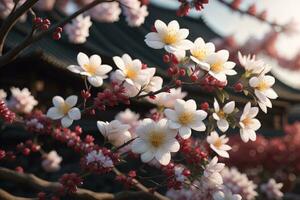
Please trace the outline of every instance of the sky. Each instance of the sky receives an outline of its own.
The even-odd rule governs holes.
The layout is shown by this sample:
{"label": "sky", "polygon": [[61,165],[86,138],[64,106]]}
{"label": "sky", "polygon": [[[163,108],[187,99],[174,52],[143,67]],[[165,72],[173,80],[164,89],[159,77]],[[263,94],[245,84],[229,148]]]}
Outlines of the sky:
{"label": "sky", "polygon": [[[192,12],[190,17],[202,17],[209,26],[220,35],[225,36],[233,35],[239,44],[243,44],[249,37],[262,38],[266,32],[270,31],[270,26],[267,24],[259,21],[250,16],[245,16],[233,11],[217,1],[218,0],[210,0],[208,5],[205,5],[205,9],[200,12]],[[267,20],[276,22],[279,24],[285,24],[292,20],[296,21],[298,24],[299,33],[291,36],[281,35],[276,46],[279,53],[286,58],[292,58],[300,51],[300,0],[243,0],[242,9],[247,7],[253,3],[256,3],[258,12],[263,10],[267,10],[268,14]],[[298,72],[286,70],[277,65],[276,61],[270,59],[266,60],[274,65],[272,72],[279,79],[293,87],[300,89],[300,69]],[[179,4],[177,0],[151,0],[152,3],[166,8],[177,9]]]}

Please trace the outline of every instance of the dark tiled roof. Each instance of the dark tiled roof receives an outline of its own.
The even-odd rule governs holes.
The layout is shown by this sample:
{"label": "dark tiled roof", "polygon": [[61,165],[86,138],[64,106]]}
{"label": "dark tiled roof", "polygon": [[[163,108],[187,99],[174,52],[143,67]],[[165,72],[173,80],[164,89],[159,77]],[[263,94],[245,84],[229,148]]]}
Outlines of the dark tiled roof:
{"label": "dark tiled roof", "polygon": [[[62,39],[58,41],[52,40],[51,36],[43,39],[32,46],[23,53],[23,57],[29,54],[27,53],[40,52],[40,58],[56,67],[64,68],[75,61],[77,53],[80,51],[90,54],[100,54],[107,63],[112,63],[111,57],[115,55],[122,55],[124,52],[142,60],[152,66],[158,67],[158,73],[163,76],[165,67],[167,66],[162,63],[162,51],[152,49],[147,47],[144,42],[144,37],[151,29],[152,25],[157,18],[167,22],[175,19],[178,20],[182,27],[188,28],[190,31],[189,39],[194,39],[199,36],[200,36],[208,40],[219,36],[206,25],[201,18],[196,19],[185,17],[177,17],[174,11],[160,8],[150,5],[149,10],[150,15],[146,19],[145,23],[141,27],[137,28],[129,27],[123,18],[118,22],[111,24],[94,22],[90,32],[90,36],[85,44],[78,45],[69,43],[65,34]],[[298,90],[293,89],[278,81],[276,82],[275,89],[281,97],[274,104],[280,107],[287,107],[291,103],[295,103],[300,100],[300,94]],[[24,23],[18,23],[14,30],[9,35],[6,45],[7,48],[11,48],[21,41],[25,37],[26,33],[30,31],[31,25],[29,20]],[[64,16],[57,12],[51,12],[51,14],[40,13],[43,15],[51,19],[52,23],[54,23]],[[236,98],[240,98],[238,94]]]}

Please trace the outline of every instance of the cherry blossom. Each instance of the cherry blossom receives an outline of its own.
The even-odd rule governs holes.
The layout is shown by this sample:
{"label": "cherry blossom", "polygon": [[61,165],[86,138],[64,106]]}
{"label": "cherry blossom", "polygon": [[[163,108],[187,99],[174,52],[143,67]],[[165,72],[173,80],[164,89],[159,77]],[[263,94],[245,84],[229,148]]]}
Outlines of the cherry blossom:
{"label": "cherry blossom", "polygon": [[180,29],[178,22],[175,20],[172,21],[167,25],[163,22],[160,20],[156,20],[154,25],[157,32],[153,32],[149,33],[145,36],[145,41],[148,46],[155,49],[160,49],[164,48],[166,51],[171,53],[182,50],[187,50],[191,48],[193,44],[192,42],[186,39],[189,34],[189,30],[187,29]]}
{"label": "cherry blossom", "polygon": [[68,66],[68,69],[74,73],[78,73],[82,75],[87,76],[87,81],[88,79],[89,83],[95,87],[101,87],[103,83],[103,79],[105,79],[109,76],[106,75],[112,70],[112,67],[108,65],[104,64],[102,64],[102,60],[100,56],[96,55],[91,55],[93,56],[89,57],[85,54],[81,52],[77,55],[77,61],[79,65],[72,65]]}
{"label": "cherry blossom", "polygon": [[52,101],[54,106],[55,107],[51,107],[47,112],[47,116],[52,119],[54,120],[61,119],[61,123],[63,127],[67,127],[71,126],[74,120],[79,120],[81,117],[81,113],[79,109],[75,107],[74,107],[77,103],[78,96],[73,95],[71,96],[69,96],[65,101],[62,97],[58,96],[53,97]]}
{"label": "cherry blossom", "polygon": [[191,129],[198,131],[205,131],[206,128],[204,123],[203,122],[207,115],[206,111],[201,110],[197,110],[196,102],[193,99],[186,101],[180,99],[176,99],[174,107],[174,110],[170,109],[166,109],[164,112],[168,120],[168,124],[169,128],[173,129],[178,130],[179,134],[183,139],[188,139],[191,135]]}
{"label": "cherry blossom", "polygon": [[171,152],[177,152],[180,146],[178,142],[175,138],[178,133],[174,130],[170,129],[167,124],[167,119],[161,119],[160,121],[156,122],[151,119],[145,119],[137,129],[136,133],[139,137],[133,141],[132,146],[132,152],[141,154],[141,160],[146,163],[151,161],[152,159],[156,159],[159,163],[163,165],[167,165],[171,159]]}

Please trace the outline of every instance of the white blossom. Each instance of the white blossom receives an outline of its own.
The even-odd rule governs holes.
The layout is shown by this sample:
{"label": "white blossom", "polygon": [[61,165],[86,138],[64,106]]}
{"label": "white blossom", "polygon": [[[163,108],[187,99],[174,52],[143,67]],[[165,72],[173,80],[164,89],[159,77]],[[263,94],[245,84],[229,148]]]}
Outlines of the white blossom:
{"label": "white blossom", "polygon": [[215,186],[213,187],[219,186],[223,184],[223,180],[221,175],[220,173],[224,167],[225,165],[222,163],[218,163],[218,159],[216,156],[209,162],[210,163],[206,165],[203,176],[207,182],[205,183],[210,186]]}
{"label": "white blossom", "polygon": [[269,68],[270,69],[268,66],[266,66],[262,60],[256,60],[256,58],[254,54],[251,58],[251,55],[246,56],[241,54],[242,53],[238,52],[238,58],[240,63],[244,68],[248,76],[252,74],[259,74],[264,72],[265,74]]}
{"label": "white blossom", "polygon": [[245,200],[253,200],[258,194],[255,189],[257,188],[257,185],[252,181],[248,179],[247,175],[240,172],[235,168],[233,168],[229,169],[225,167],[221,172],[221,174],[223,178],[223,187],[224,187],[229,190],[234,194],[237,194],[241,195],[242,199]]}
{"label": "white blossom", "polygon": [[231,150],[231,148],[230,146],[225,143],[227,143],[229,139],[225,136],[227,135],[223,135],[220,137],[216,131],[212,131],[208,137],[207,135],[207,141],[209,144],[211,149],[217,153],[218,155],[222,157],[229,158],[229,155],[227,151]]}
{"label": "white blossom", "polygon": [[229,190],[225,190],[221,191],[218,191],[213,194],[213,200],[240,200],[243,198],[238,194],[231,194],[233,193]]}
{"label": "white blossom", "polygon": [[42,164],[43,169],[47,172],[55,172],[59,170],[60,168],[60,164],[62,160],[62,157],[59,156],[55,150],[53,150],[47,154],[43,155],[43,159]]}
{"label": "white blossom", "polygon": [[121,13],[121,9],[119,3],[117,2],[102,2],[102,3],[96,6],[89,10],[88,11],[92,18],[100,22],[104,22],[111,23],[118,21]]}
{"label": "white blossom", "polygon": [[167,124],[167,119],[161,119],[160,121],[156,122],[151,119],[145,119],[140,125],[137,129],[136,134],[137,132],[138,138],[133,141],[132,146],[132,151],[135,153],[141,154],[141,160],[146,163],[150,162],[152,159],[156,159],[160,164],[165,165],[169,163],[171,159],[171,152],[177,152],[180,147],[179,143],[176,139],[177,132],[174,130],[169,128]]}
{"label": "white blossom", "polygon": [[155,104],[161,107],[172,108],[173,108],[176,100],[179,99],[183,99],[187,94],[186,92],[182,92],[182,89],[180,88],[173,88],[169,90],[171,91],[169,92],[164,92],[160,93],[155,96],[155,99],[152,99],[148,98],[148,99],[150,102]]}
{"label": "white blossom", "polygon": [[191,57],[190,55],[191,60],[195,62],[197,64],[203,69],[207,71],[211,68],[210,67],[208,63],[206,63],[206,59],[213,53],[215,52],[215,47],[213,43],[209,42],[210,43],[205,43],[205,41],[200,37],[195,40],[193,45],[191,49],[190,48]]}
{"label": "white blossom", "polygon": [[77,17],[73,19],[71,23],[67,24],[64,29],[66,34],[68,35],[69,41],[76,44],[80,44],[86,42],[87,38],[89,35],[89,28],[91,27],[92,23],[89,16],[78,15]]}
{"label": "white blossom", "polygon": [[230,61],[228,61],[229,56],[229,52],[226,50],[220,50],[210,55],[206,60],[206,62],[210,65],[209,74],[218,80],[223,82],[227,80],[226,76],[229,75],[229,76],[237,74],[238,73],[234,70],[232,69],[235,67],[235,63]]}
{"label": "white blossom", "polygon": [[114,62],[119,69],[116,70],[113,74],[112,79],[121,83],[124,81],[123,86],[128,89],[127,90],[129,94],[129,96],[134,96],[143,87],[141,86],[146,86],[150,81],[150,80],[153,76],[155,74],[156,68],[149,68],[143,69],[142,66],[142,62],[138,59],[131,60],[133,59],[127,54],[125,54],[121,57],[117,56],[113,57]]}
{"label": "white blossom", "polygon": [[56,120],[61,119],[61,123],[63,127],[68,127],[72,125],[73,121],[74,120],[78,120],[81,118],[81,114],[80,110],[76,107],[74,107],[77,103],[78,97],[74,95],[71,96],[69,96],[65,101],[62,97],[58,96],[53,97],[52,101],[54,106],[49,109],[47,113],[47,117],[52,118],[50,119]]}
{"label": "white blossom", "polygon": [[261,74],[262,75],[260,75],[256,77],[252,77],[249,81],[250,86],[255,89],[254,90],[255,95],[258,99],[258,102],[259,106],[263,112],[267,113],[267,107],[272,108],[272,104],[270,100],[271,99],[276,99],[278,96],[276,92],[271,88],[274,84],[275,83],[275,79],[273,76]]}
{"label": "white blossom", "polygon": [[192,100],[185,101],[181,99],[177,99],[175,102],[174,106],[174,110],[172,109],[165,109],[165,111],[164,112],[168,120],[168,124],[169,128],[173,129],[178,130],[179,134],[183,139],[188,139],[191,135],[191,129],[195,130],[196,131],[205,131],[206,127],[203,121],[207,116],[206,112],[202,110],[197,110],[197,106],[195,101],[191,99]]}
{"label": "white blossom", "polygon": [[106,168],[110,168],[114,166],[113,163],[113,162],[109,156],[105,156],[102,152],[101,150],[95,151],[97,150],[94,150],[90,152],[86,155],[86,163],[89,164],[94,162],[99,163],[102,167]]}
{"label": "white blossom", "polygon": [[129,26],[136,27],[141,25],[144,23],[145,19],[148,15],[147,7],[146,5],[142,5],[140,1],[138,0],[121,0],[123,12],[126,18],[126,20]]}
{"label": "white blossom", "polygon": [[167,52],[173,53],[177,51],[187,50],[191,48],[193,46],[192,42],[186,39],[189,34],[189,30],[187,29],[180,29],[178,22],[175,20],[172,21],[167,25],[163,22],[159,20],[156,20],[154,26],[156,30],[156,32],[152,32],[147,34],[145,37],[145,41],[148,46],[155,49],[160,49],[164,48]]}
{"label": "white blossom", "polygon": [[267,195],[268,199],[275,199],[277,200],[282,199],[283,195],[283,194],[280,190],[282,189],[283,185],[283,183],[278,183],[272,178],[266,183],[261,185],[260,187],[261,191]]}
{"label": "white blossom", "polygon": [[77,59],[78,65],[72,65],[68,66],[69,70],[75,73],[78,73],[82,75],[87,76],[89,83],[95,87],[101,87],[103,83],[103,79],[105,79],[109,76],[106,75],[112,70],[112,67],[108,65],[104,64],[102,64],[102,60],[100,56],[98,55],[93,55],[89,57],[85,54],[81,52],[77,55]]}
{"label": "white blossom", "polygon": [[241,137],[244,142],[248,142],[250,138],[250,140],[255,141],[256,139],[256,135],[255,131],[259,129],[261,125],[261,123],[255,118],[258,113],[258,108],[256,107],[251,107],[251,103],[249,101],[244,108],[242,115],[241,115],[239,124],[241,128],[240,129],[240,133]]}
{"label": "white blossom", "polygon": [[129,125],[121,123],[121,122],[117,120],[114,120],[110,122],[97,121],[97,126],[99,130],[104,137],[108,139],[109,142],[115,146],[120,146],[122,145],[131,139],[131,135],[129,131],[127,130],[131,127]]}
{"label": "white blossom", "polygon": [[30,90],[29,92],[28,88],[24,88],[21,90],[18,88],[13,87],[9,90],[11,90],[11,96],[7,103],[8,107],[15,112],[23,113],[27,114],[31,112],[33,109],[38,103],[38,101],[32,96]]}
{"label": "white blossom", "polygon": [[233,101],[226,103],[223,108],[220,108],[218,101],[215,98],[214,103],[214,109],[213,118],[217,121],[217,125],[219,129],[223,132],[227,131],[229,127],[229,124],[227,120],[228,115],[229,115],[234,111],[235,107],[235,102]]}
{"label": "white blossom", "polygon": [[7,93],[2,89],[0,89],[0,100],[5,100],[7,96]]}

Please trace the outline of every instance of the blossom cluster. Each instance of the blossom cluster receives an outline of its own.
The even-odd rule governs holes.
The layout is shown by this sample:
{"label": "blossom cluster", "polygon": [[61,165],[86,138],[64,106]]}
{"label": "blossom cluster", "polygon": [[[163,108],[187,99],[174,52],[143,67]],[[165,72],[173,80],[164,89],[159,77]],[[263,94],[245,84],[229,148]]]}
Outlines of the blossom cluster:
{"label": "blossom cluster", "polygon": [[[272,107],[271,99],[277,98],[276,92],[272,89],[275,79],[271,75],[267,75],[271,68],[265,63],[250,56],[244,56],[239,52],[239,62],[244,69],[237,82],[231,87],[228,77],[238,75],[235,69],[236,63],[229,60],[229,52],[224,49],[217,51],[213,43],[204,41],[200,36],[193,42],[188,39],[189,30],[179,26],[178,22],[174,20],[166,24],[160,20],[156,20],[152,31],[145,36],[145,42],[150,48],[166,50],[163,56],[164,63],[168,65],[167,78],[159,76],[156,69],[125,53],[121,56],[114,56],[112,59],[114,66],[102,63],[100,55],[93,55],[89,56],[81,52],[77,56],[77,63],[66,67],[69,71],[83,78],[85,87],[78,96],[74,94],[65,97],[55,96],[51,99],[53,106],[49,108],[45,114],[39,111],[31,112],[37,102],[26,88],[22,90],[13,88],[11,97],[6,103],[10,109],[24,116],[22,119],[27,129],[43,136],[50,136],[55,140],[62,142],[81,155],[80,164],[82,172],[102,174],[116,171],[116,166],[124,163],[127,157],[139,158],[143,162],[162,170],[167,178],[163,183],[169,188],[182,191],[189,187],[190,192],[189,199],[231,199],[235,200],[246,199],[253,199],[258,193],[254,190],[258,187],[245,175],[234,169],[225,168],[225,164],[231,157],[231,153],[235,147],[231,145],[230,138],[225,133],[230,129],[239,129],[240,139],[244,143],[257,140],[256,131],[260,128],[261,124],[257,117],[260,109],[265,112]],[[153,104],[154,108],[147,113],[138,114],[128,109],[117,114],[113,120],[106,122],[104,117],[95,113],[105,111],[120,104],[129,107],[133,101],[142,101]],[[72,127],[73,123],[77,123],[82,117],[91,115],[98,119],[95,125],[103,137],[104,143],[101,147],[91,134],[84,134],[80,126]],[[42,166],[45,171],[52,172],[59,170],[62,159],[55,150],[46,153],[36,148],[42,154]],[[200,102],[190,97],[183,99],[188,95],[183,90],[186,85],[203,88],[212,93],[213,98],[207,98],[207,102]],[[59,180],[65,188],[64,193],[76,192],[77,185],[81,185],[82,177],[77,174],[67,174]],[[272,180],[260,188],[268,196],[280,196],[281,185]],[[117,180],[130,187],[134,186],[139,177],[138,170],[129,173],[127,178],[117,173]],[[85,27],[83,32],[79,31],[77,36],[80,40],[84,40],[90,25],[89,18],[80,16],[73,25]],[[233,87],[235,91],[249,97],[249,101],[242,105],[238,102],[233,101],[226,90]],[[129,19],[141,24],[135,15],[143,15],[123,7]],[[19,145],[19,150],[25,155],[34,148],[27,143]],[[7,118],[9,110],[0,103],[0,114]],[[202,137],[201,144],[193,141],[192,135]],[[134,1],[125,1],[121,3],[132,3],[134,8]],[[2,152],[2,157],[6,157],[8,152]],[[6,94],[2,91],[2,97],[6,99]],[[80,19],[87,21],[81,25]],[[70,24],[70,32],[75,33]],[[139,0],[138,6],[143,6]],[[182,162],[177,164],[177,158]]]}

